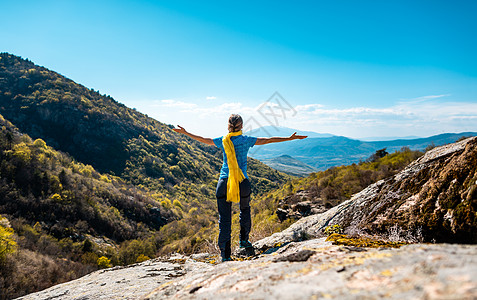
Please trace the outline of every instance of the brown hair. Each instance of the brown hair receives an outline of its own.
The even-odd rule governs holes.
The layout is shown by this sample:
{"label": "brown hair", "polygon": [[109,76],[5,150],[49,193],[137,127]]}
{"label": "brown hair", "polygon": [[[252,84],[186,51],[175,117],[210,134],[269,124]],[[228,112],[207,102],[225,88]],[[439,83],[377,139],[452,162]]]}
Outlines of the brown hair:
{"label": "brown hair", "polygon": [[237,132],[241,130],[242,129],[243,121],[241,116],[237,114],[233,114],[229,117],[228,124],[228,131],[231,132]]}

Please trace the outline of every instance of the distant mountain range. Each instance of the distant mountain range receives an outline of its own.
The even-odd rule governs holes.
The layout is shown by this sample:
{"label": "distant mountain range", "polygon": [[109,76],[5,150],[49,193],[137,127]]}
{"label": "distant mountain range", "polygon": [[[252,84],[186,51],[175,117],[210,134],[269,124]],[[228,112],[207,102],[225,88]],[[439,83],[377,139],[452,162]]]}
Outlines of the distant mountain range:
{"label": "distant mountain range", "polygon": [[[363,141],[340,136],[301,131],[289,128],[278,127],[275,131],[277,135],[288,136],[294,132],[308,135],[308,139],[287,142],[270,144],[262,146],[256,149],[252,148],[249,155],[254,158],[258,159],[272,167],[282,171],[291,174],[288,169],[293,167],[293,174],[301,173],[306,174],[310,169],[304,168],[299,171],[295,162],[286,167],[282,159],[282,164],[276,164],[276,159],[284,155],[290,156],[318,170],[324,170],[330,167],[355,163],[365,160],[377,150],[385,148],[387,152],[392,153],[404,147],[408,147],[412,150],[423,150],[429,146],[438,146],[454,142],[463,137],[476,136],[477,132],[449,133],[441,134],[425,138],[408,139],[404,138],[394,140],[378,141]],[[260,135],[264,132],[270,132],[272,128],[266,127],[263,129],[259,129],[246,133],[257,136],[271,136],[269,135]],[[329,135],[325,136],[320,137],[320,135]]]}
{"label": "distant mountain range", "polygon": [[406,136],[402,137],[398,136],[388,137],[389,136],[375,137],[369,137],[357,138],[358,140],[365,141],[386,141],[402,139],[408,140],[409,139],[418,139],[423,137],[412,135],[414,136]]}
{"label": "distant mountain range", "polygon": [[278,157],[267,159],[261,161],[270,167],[271,167],[277,170],[281,171],[290,175],[301,177],[305,177],[311,173],[319,170],[307,164],[288,155],[283,155]]}
{"label": "distant mountain range", "polygon": [[299,135],[305,135],[311,138],[320,138],[333,137],[334,135],[327,133],[319,133],[311,131],[303,131],[295,129],[279,126],[265,126],[249,131],[245,132],[246,135],[261,137],[285,136],[291,136],[295,131]]}

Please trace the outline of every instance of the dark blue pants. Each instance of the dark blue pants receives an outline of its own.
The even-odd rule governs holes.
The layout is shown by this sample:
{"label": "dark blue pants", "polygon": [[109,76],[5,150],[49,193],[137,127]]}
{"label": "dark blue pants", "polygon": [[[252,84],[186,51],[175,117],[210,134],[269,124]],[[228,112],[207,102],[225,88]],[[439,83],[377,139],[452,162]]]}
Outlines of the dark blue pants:
{"label": "dark blue pants", "polygon": [[[232,202],[228,202],[226,198],[227,194],[227,178],[219,179],[217,186],[216,193],[219,215],[219,233],[218,244],[223,257],[230,257],[231,228],[232,210]],[[239,184],[240,194],[240,240],[248,240],[251,227],[250,198],[251,190],[250,181],[246,178]]]}

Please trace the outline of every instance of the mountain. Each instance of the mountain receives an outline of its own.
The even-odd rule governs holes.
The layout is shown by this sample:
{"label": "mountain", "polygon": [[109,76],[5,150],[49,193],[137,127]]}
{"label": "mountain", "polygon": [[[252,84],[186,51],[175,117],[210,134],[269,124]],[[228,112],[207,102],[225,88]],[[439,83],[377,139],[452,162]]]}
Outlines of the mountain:
{"label": "mountain", "polygon": [[[204,210],[202,215],[215,215],[215,185],[222,162],[222,155],[218,148],[206,145],[174,132],[169,125],[164,124],[118,102],[111,97],[87,88],[57,73],[16,56],[6,53],[0,53],[0,113],[22,131],[34,139],[40,138],[56,149],[67,153],[82,163],[90,165],[100,172],[118,176],[130,184],[138,185],[153,191],[159,200],[172,199],[180,202],[184,213],[194,207]],[[251,162],[250,166],[251,180],[258,182],[253,186],[253,193],[259,194],[279,186],[289,178],[259,163]]]}
{"label": "mountain", "polygon": [[413,150],[423,150],[430,146],[437,146],[452,143],[463,137],[476,136],[477,132],[464,132],[462,133],[450,133],[433,136],[426,138],[412,139],[408,140],[404,139],[387,141],[367,142],[339,136],[335,136],[327,138],[311,138],[283,143],[268,144],[251,153],[252,157],[261,160],[271,159],[286,154],[291,156],[319,170],[324,170],[334,166],[347,165],[363,161],[375,152],[380,149],[386,148],[386,151],[390,153],[401,149],[407,147]]}
{"label": "mountain", "polygon": [[347,165],[356,162],[367,157],[375,151],[373,145],[360,141],[338,136],[324,138],[309,138],[302,140],[291,141],[284,143],[277,143],[264,145],[255,151],[251,152],[251,156],[260,160],[269,159],[286,154],[291,156],[319,170],[323,170],[333,166],[342,165]]}
{"label": "mountain", "polygon": [[[99,173],[93,167],[77,162],[67,154],[57,151],[48,145],[41,139],[32,140],[28,135],[22,133],[14,126],[0,115],[0,290],[0,299],[9,299],[65,281],[74,279],[99,268],[98,261],[101,256],[116,265],[133,264],[140,255],[154,255],[156,243],[139,241],[157,231],[163,226],[178,217],[170,210],[164,207],[152,194],[141,188],[133,188],[117,177]],[[128,250],[128,242],[136,239],[136,251]]]}
{"label": "mountain", "polygon": [[278,157],[270,159],[266,159],[262,160],[263,163],[277,170],[293,176],[304,177],[308,175],[313,172],[317,172],[317,169],[306,164],[288,155],[283,155]]}
{"label": "mountain", "polygon": [[436,146],[448,144],[453,143],[458,140],[462,138],[467,137],[476,136],[477,132],[464,132],[460,133],[447,133],[431,136],[432,137],[413,139],[408,140],[402,139],[395,140],[389,141],[376,141],[371,143],[375,147],[379,149],[386,148],[388,152],[393,152],[402,148],[403,147],[408,147],[415,150],[422,150],[429,146]]}
{"label": "mountain", "polygon": [[[218,169],[220,165],[219,153],[215,148],[206,146],[174,133],[168,126],[127,107],[110,97],[89,89],[45,68],[37,66],[31,62],[2,52],[0,62],[0,113],[18,127],[20,131],[28,134],[33,138],[43,138],[46,143],[59,150],[69,153],[79,161],[91,165],[101,172],[111,173],[132,180],[137,180],[139,175],[129,168],[132,163],[149,177],[158,178],[163,177],[164,181],[173,184],[193,176],[195,181],[207,182],[211,180],[209,175]],[[206,160],[206,164],[194,165],[192,161],[182,160],[183,169],[170,169],[168,168],[179,163],[177,156],[183,154],[194,160]],[[198,151],[194,151],[186,147],[185,143],[193,145]],[[143,161],[133,161],[139,158]],[[141,150],[146,152],[141,155]]]}
{"label": "mountain", "polygon": [[296,178],[288,182],[281,187],[263,196],[273,201],[277,216],[281,222],[297,220],[312,214],[322,213],[339,204],[347,200],[354,194],[362,190],[371,184],[394,175],[401,171],[410,163],[425,153],[418,151],[413,151],[409,149],[405,149],[386,155],[373,155],[372,159],[365,162],[337,167],[333,167],[324,171],[317,171],[303,178]]}
{"label": "mountain", "polygon": [[[19,256],[10,255],[6,265],[0,264],[0,283],[6,277],[10,288],[2,289],[11,295],[19,295],[74,277],[102,266],[128,264],[171,251],[194,252],[215,245],[218,219],[216,205],[215,190],[223,155],[218,148],[206,145],[174,132],[171,127],[123,105],[110,97],[76,83],[61,75],[14,55],[0,53],[0,108],[3,142],[0,179],[2,183],[0,205],[0,224],[9,224],[2,231],[18,240]],[[262,202],[258,196],[280,186],[291,178],[249,157],[249,176],[252,182],[252,192],[257,199],[253,204],[257,226],[276,224],[276,219],[270,217],[266,202]],[[26,266],[22,272],[13,272],[17,266],[13,257],[33,265],[43,266],[41,271]],[[40,274],[48,274],[48,280],[35,284]]]}
{"label": "mountain", "polygon": [[399,140],[406,139],[404,140],[414,139],[418,139],[423,137],[415,136],[396,137],[380,136],[382,137],[369,137],[357,138],[358,140],[371,142],[374,141],[384,141]]}
{"label": "mountain", "polygon": [[295,131],[299,135],[305,135],[311,138],[320,137],[318,138],[325,137],[332,137],[332,134],[324,133],[320,133],[309,131],[303,131],[285,127],[279,126],[264,126],[256,129],[245,132],[244,134],[257,137],[270,137],[277,136],[284,137],[292,135]]}
{"label": "mountain", "polygon": [[162,193],[174,193],[169,187],[176,185],[176,192],[185,192],[180,183],[206,184],[210,192],[215,192],[215,186],[208,184],[217,179],[217,173],[220,168],[222,156],[218,148],[206,145],[174,132],[171,125],[166,125],[120,103],[110,97],[76,83],[57,73],[36,65],[29,61],[7,53],[0,53],[0,113],[22,131],[34,138],[43,138],[48,145],[71,155],[79,161],[91,165],[100,172],[109,173],[120,177],[134,184],[139,184],[156,189]]}
{"label": "mountain", "polygon": [[[206,145],[174,132],[171,127],[123,105],[112,98],[87,88],[57,73],[16,56],[6,53],[0,53],[0,113],[20,130],[35,139],[40,138],[55,149],[68,153],[78,161],[92,166],[95,170],[116,176],[128,183],[148,190],[165,208],[173,210],[180,219],[189,218],[199,229],[206,224],[212,225],[216,210],[215,190],[223,155],[218,148]],[[253,193],[257,195],[277,187],[290,178],[250,158],[249,169]],[[176,230],[183,230],[175,223],[166,226],[172,226],[170,234],[179,240],[188,235],[172,233]],[[197,209],[198,216],[190,215],[191,209]]]}

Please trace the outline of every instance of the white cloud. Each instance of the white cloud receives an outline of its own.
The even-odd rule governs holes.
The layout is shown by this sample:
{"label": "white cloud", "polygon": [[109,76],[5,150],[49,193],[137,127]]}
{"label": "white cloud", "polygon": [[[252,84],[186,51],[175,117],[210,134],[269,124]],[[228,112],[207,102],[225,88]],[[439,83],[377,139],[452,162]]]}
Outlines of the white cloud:
{"label": "white cloud", "polygon": [[[463,102],[448,102],[415,101],[411,102],[402,102],[392,106],[382,108],[362,107],[353,107],[342,109],[324,108],[318,106],[311,109],[301,109],[297,107],[298,114],[296,118],[297,124],[303,124],[303,129],[338,134],[355,137],[386,135],[392,136],[417,135],[423,136],[446,132],[477,131],[477,103]],[[434,96],[427,96],[426,100],[440,98],[447,95],[438,95]]]}
{"label": "white cloud", "polygon": [[473,115],[475,116],[452,116],[451,119],[454,120],[477,120],[477,116]]}
{"label": "white cloud", "polygon": [[175,99],[167,99],[163,100],[159,100],[161,104],[156,104],[156,106],[162,106],[160,105],[167,107],[171,107],[183,109],[192,109],[198,106],[197,104],[174,100]]}
{"label": "white cloud", "polygon": [[[290,111],[285,117],[277,117],[277,120],[271,120],[282,126],[325,133],[324,132],[351,137],[394,136],[404,136],[408,135],[427,136],[444,132],[454,132],[477,131],[477,103],[465,102],[447,102],[431,100],[444,98],[448,95],[432,95],[413,99],[422,99],[418,101],[401,102],[385,107],[349,107],[340,109],[317,104],[295,105],[296,115],[292,116]],[[261,126],[272,125],[266,117],[258,112],[262,102],[255,106],[246,105],[241,102],[227,102],[212,104],[217,102],[202,102],[201,104],[171,99],[158,100],[148,107],[142,108],[142,111],[156,117],[160,121],[174,124],[178,123],[188,126],[194,132],[201,133],[205,136],[220,136],[226,128],[227,117],[232,113],[240,113],[245,121],[252,120]],[[280,109],[271,105],[270,109]]]}
{"label": "white cloud", "polygon": [[310,111],[316,109],[321,108],[324,106],[321,104],[307,104],[305,105],[299,105],[295,107],[296,111]]}
{"label": "white cloud", "polygon": [[380,115],[387,114],[398,115],[403,113],[401,111],[390,108],[378,109],[374,108],[360,107],[352,107],[354,108],[338,109],[324,109],[320,108],[314,109],[310,109],[303,112],[310,113],[316,115],[341,115],[351,116],[372,115]]}
{"label": "white cloud", "polygon": [[440,98],[447,97],[451,96],[451,94],[443,94],[439,95],[428,95],[414,98],[408,99],[400,99],[403,100],[405,102],[415,102],[413,103],[428,101],[428,100],[432,100]]}
{"label": "white cloud", "polygon": [[208,96],[207,95],[206,100],[214,100],[218,98],[214,96],[213,96]]}

